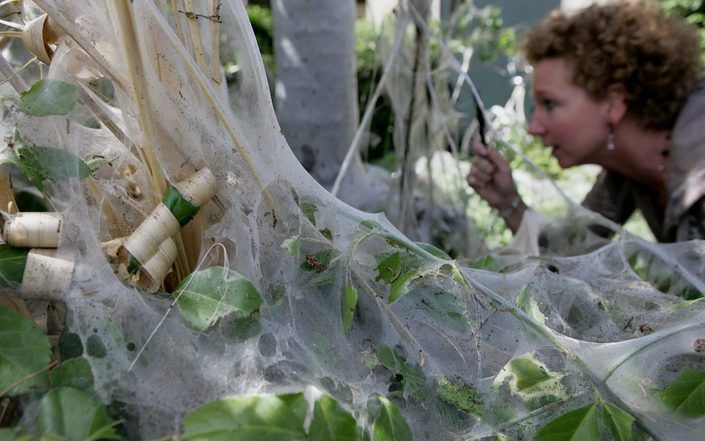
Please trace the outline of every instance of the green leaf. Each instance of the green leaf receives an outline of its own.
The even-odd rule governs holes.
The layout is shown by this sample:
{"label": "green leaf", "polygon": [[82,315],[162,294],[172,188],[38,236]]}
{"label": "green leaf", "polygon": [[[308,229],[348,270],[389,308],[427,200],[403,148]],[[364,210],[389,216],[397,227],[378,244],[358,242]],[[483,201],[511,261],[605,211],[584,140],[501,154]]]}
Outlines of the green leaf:
{"label": "green leaf", "polygon": [[324,228],[318,231],[322,234],[321,235],[323,236],[330,241],[334,240],[333,239],[333,235],[329,228]]}
{"label": "green leaf", "polygon": [[444,291],[434,291],[428,292],[421,292],[421,297],[417,302],[419,309],[432,318],[435,322],[455,329],[462,332],[467,329],[469,321],[458,299],[454,294]]}
{"label": "green leaf", "polygon": [[603,425],[607,427],[615,441],[630,441],[632,434],[632,426],[635,420],[631,415],[618,407],[608,403],[604,403],[604,408],[602,416]]}
{"label": "green leaf", "polygon": [[170,210],[181,226],[185,225],[199,212],[200,207],[194,205],[182,196],[175,187],[169,186],[162,199],[162,203]]}
{"label": "green leaf", "polygon": [[42,398],[39,405],[38,424],[41,430],[47,433],[64,437],[65,441],[78,441],[120,439],[112,428],[115,424],[108,415],[104,406],[94,403],[84,392],[68,387],[54,388]]}
{"label": "green leaf", "polygon": [[67,151],[62,149],[51,147],[31,146],[20,146],[15,148],[16,156],[13,161],[18,166],[22,172],[35,187],[43,193],[45,192],[44,183],[47,180],[55,182],[63,181],[73,178],[77,178],[82,179],[90,175],[91,170],[84,161]]}
{"label": "green leaf", "polygon": [[281,247],[285,249],[289,255],[295,257],[299,255],[301,241],[299,236],[288,238],[282,242]]}
{"label": "green leaf", "polygon": [[360,225],[365,227],[371,230],[378,229],[382,230],[382,227],[378,222],[370,220],[364,220],[360,222]]}
{"label": "green leaf", "polygon": [[85,162],[91,171],[94,172],[102,167],[107,164],[109,164],[113,161],[118,160],[118,155],[110,159],[100,156],[95,156]]}
{"label": "green leaf", "polygon": [[546,321],[546,317],[541,311],[537,301],[530,293],[529,285],[525,285],[522,289],[516,301],[516,305],[525,312],[531,317],[538,322],[544,325]]}
{"label": "green leaf", "polygon": [[334,399],[324,395],[315,404],[313,418],[309,431],[309,441],[357,441],[361,440],[361,431],[357,426],[354,417],[347,411]]}
{"label": "green leaf", "polygon": [[330,264],[333,257],[333,250],[324,250],[314,253],[310,253],[305,255],[303,260],[299,268],[305,272],[315,272],[320,273],[326,270]]}
{"label": "green leaf", "polygon": [[329,285],[333,283],[336,280],[337,274],[335,267],[327,269],[320,273],[316,276],[309,280],[306,285],[312,287],[317,287]]}
{"label": "green leaf", "polygon": [[452,405],[463,411],[478,417],[482,417],[484,413],[484,406],[477,391],[472,387],[468,385],[463,385],[452,382],[446,378],[441,378],[438,383],[436,392],[440,400]]}
{"label": "green leaf", "polygon": [[302,202],[300,205],[301,210],[308,220],[316,227],[316,221],[315,214],[318,210],[318,208],[315,204],[308,202]]}
{"label": "green leaf", "polygon": [[705,372],[699,371],[689,367],[685,367],[677,378],[664,390],[658,394],[661,399],[669,408],[673,409],[676,413],[689,418],[699,418],[705,415]]}
{"label": "green leaf", "polygon": [[358,293],[356,289],[350,285],[346,284],[344,288],[342,299],[342,315],[343,331],[347,333],[352,328],[352,324],[358,300]]}
{"label": "green leaf", "polygon": [[79,94],[79,90],[78,86],[55,79],[45,79],[35,82],[29,90],[21,93],[18,109],[22,112],[37,117],[55,115],[66,115],[74,108]]}
{"label": "green leaf", "polygon": [[390,255],[383,260],[379,263],[377,268],[378,274],[375,280],[382,280],[387,283],[391,283],[398,278],[401,273],[401,266],[400,253],[396,252]]}
{"label": "green leaf", "polygon": [[389,304],[397,300],[409,291],[409,284],[415,279],[419,277],[423,274],[423,271],[419,269],[413,269],[402,274],[392,282],[391,287],[391,294],[388,300]]}
{"label": "green leaf", "polygon": [[21,248],[14,248],[3,243],[0,247],[0,284],[4,285],[21,284],[26,264],[29,249]]}
{"label": "green leaf", "polygon": [[273,441],[304,440],[306,436],[303,425],[307,409],[307,404],[302,393],[287,395],[274,395],[258,397],[233,397],[212,402],[196,410],[184,418],[185,438],[189,441]]}
{"label": "green leaf", "polygon": [[431,244],[426,243],[422,242],[414,242],[417,246],[437,258],[445,260],[453,260],[446,252],[442,250]]}
{"label": "green leaf", "polygon": [[216,320],[236,311],[241,311],[248,314],[258,309],[262,302],[262,298],[252,283],[236,272],[220,266],[216,266],[203,270],[194,272],[181,282],[174,293],[177,299],[177,305],[184,319],[197,330],[204,331],[210,327]]}
{"label": "green leaf", "polygon": [[534,441],[601,441],[600,430],[597,414],[597,409],[595,404],[591,404],[574,410],[564,414],[556,418],[541,428],[534,436]]}
{"label": "green leaf", "polygon": [[392,349],[388,347],[381,347],[377,354],[377,357],[380,364],[392,372],[402,377],[401,381],[404,386],[404,396],[412,398],[422,402],[428,396],[429,390],[426,377],[423,373],[420,368],[416,366],[412,367],[398,354]]}
{"label": "green leaf", "polygon": [[412,433],[403,415],[401,415],[396,406],[384,397],[380,397],[381,406],[380,413],[373,423],[371,434],[371,441],[413,441]]}
{"label": "green leaf", "polygon": [[34,323],[17,312],[0,307],[0,393],[12,395],[24,393],[34,386],[44,386],[46,382],[46,375],[34,375],[48,367],[51,361],[51,353],[49,340]]}
{"label": "green leaf", "polygon": [[81,357],[75,357],[61,363],[49,372],[50,381],[53,388],[60,387],[72,387],[88,393],[92,392],[94,381],[91,366],[85,358]]}
{"label": "green leaf", "polygon": [[[16,428],[2,428],[0,431],[0,441],[34,441],[33,437],[25,433],[21,432]],[[44,441],[43,439],[39,441]]]}
{"label": "green leaf", "polygon": [[508,370],[514,375],[516,382],[517,391],[523,391],[552,378],[545,367],[541,365],[529,357],[519,357],[509,361]]}

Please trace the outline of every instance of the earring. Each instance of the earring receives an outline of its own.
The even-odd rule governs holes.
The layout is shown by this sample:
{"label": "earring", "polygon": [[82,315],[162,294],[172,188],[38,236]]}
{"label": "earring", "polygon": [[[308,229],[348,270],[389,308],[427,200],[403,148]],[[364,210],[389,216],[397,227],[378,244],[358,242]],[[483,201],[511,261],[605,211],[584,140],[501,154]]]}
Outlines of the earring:
{"label": "earring", "polygon": [[606,145],[607,150],[611,151],[615,149],[615,142],[614,127],[612,123],[608,123],[607,147]]}

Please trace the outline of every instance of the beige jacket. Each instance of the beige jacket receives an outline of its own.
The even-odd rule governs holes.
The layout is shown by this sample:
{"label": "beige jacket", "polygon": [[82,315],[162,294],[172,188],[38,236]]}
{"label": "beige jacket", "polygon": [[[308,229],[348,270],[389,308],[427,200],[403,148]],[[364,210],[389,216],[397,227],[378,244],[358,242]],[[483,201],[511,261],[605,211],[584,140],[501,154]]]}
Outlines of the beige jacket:
{"label": "beige jacket", "polygon": [[669,165],[667,187],[669,198],[664,214],[653,192],[625,177],[614,172],[604,171],[599,175],[594,186],[583,201],[583,205],[620,224],[624,224],[636,208],[640,210],[657,240],[663,242],[669,242],[696,239],[705,239],[705,78],[690,96],[680,114],[672,133],[672,143],[669,155]]}

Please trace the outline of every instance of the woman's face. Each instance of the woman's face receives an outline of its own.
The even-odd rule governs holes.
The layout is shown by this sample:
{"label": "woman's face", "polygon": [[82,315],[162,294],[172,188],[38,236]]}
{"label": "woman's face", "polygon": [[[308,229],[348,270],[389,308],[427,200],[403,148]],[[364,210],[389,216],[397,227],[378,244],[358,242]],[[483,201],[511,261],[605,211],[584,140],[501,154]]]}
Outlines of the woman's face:
{"label": "woman's face", "polygon": [[608,107],[606,102],[594,100],[586,90],[571,83],[572,68],[569,62],[563,58],[543,59],[534,66],[533,93],[535,108],[529,123],[529,133],[540,137],[544,146],[552,147],[552,153],[563,168],[594,162],[596,157],[606,149],[608,129]]}

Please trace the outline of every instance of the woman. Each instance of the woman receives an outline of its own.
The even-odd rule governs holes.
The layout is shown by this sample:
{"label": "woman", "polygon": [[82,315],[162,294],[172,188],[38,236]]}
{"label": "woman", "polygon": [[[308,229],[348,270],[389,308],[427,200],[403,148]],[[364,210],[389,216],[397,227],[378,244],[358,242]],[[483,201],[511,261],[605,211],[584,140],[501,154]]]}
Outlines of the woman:
{"label": "woman", "polygon": [[[697,82],[700,72],[698,35],[695,30],[685,23],[665,17],[660,11],[643,3],[620,3],[607,5],[593,5],[573,15],[555,11],[528,33],[522,50],[533,67],[533,94],[535,109],[529,124],[529,133],[542,139],[563,168],[584,164],[598,164],[604,169],[582,204],[618,223],[624,223],[636,208],[641,211],[658,241],[677,241],[705,237],[705,82]],[[527,208],[518,195],[507,161],[497,152],[478,143],[468,182],[475,191],[497,209],[511,230],[515,233]]]}

